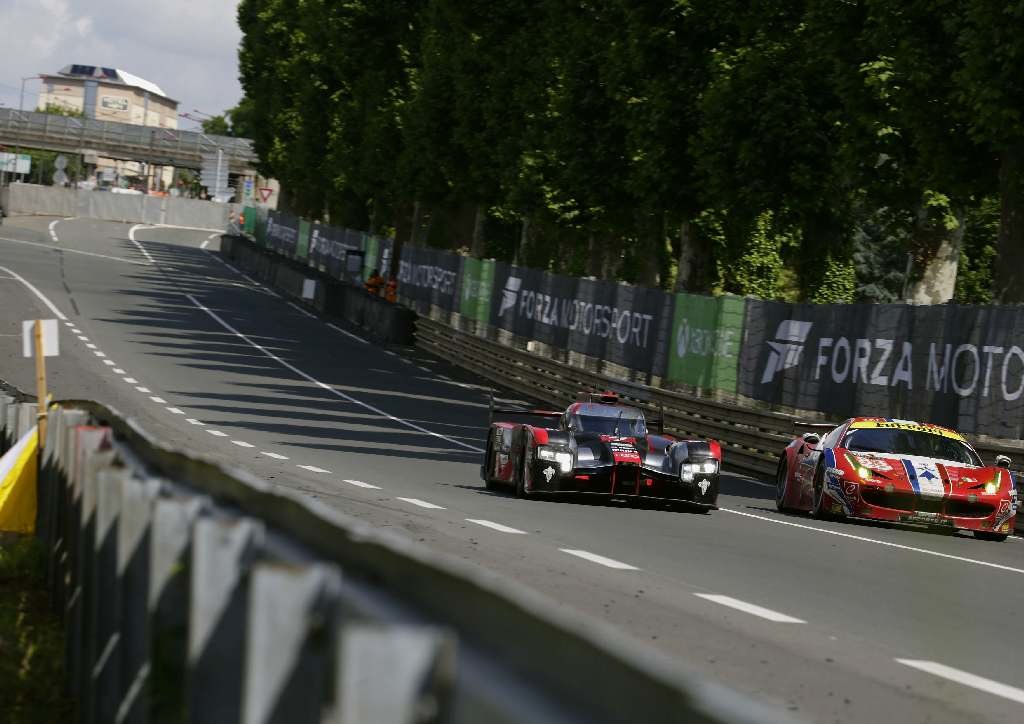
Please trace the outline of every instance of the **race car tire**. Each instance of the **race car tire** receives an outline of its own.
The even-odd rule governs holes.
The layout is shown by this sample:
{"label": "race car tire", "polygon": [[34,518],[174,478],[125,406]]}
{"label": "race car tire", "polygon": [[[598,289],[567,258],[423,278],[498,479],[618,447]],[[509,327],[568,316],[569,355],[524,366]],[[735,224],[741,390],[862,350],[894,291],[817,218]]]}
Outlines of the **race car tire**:
{"label": "race car tire", "polygon": [[980,540],[996,542],[1003,542],[1008,538],[1008,534],[994,533],[990,531],[980,531],[976,530],[972,532],[976,539]]}
{"label": "race car tire", "polygon": [[520,460],[520,467],[516,479],[516,484],[515,489],[517,498],[528,498],[532,497],[532,493],[526,488],[526,480],[529,474],[529,463],[526,446],[530,444],[527,440],[524,444]]}
{"label": "race car tire", "polygon": [[820,520],[829,520],[836,517],[825,507],[829,499],[824,490],[824,476],[825,472],[824,465],[819,462],[814,475],[812,489],[812,498],[811,517]]}
{"label": "race car tire", "polygon": [[777,472],[776,481],[776,507],[781,513],[789,509],[785,504],[785,492],[789,473],[788,468],[788,462],[784,456],[780,462]]}

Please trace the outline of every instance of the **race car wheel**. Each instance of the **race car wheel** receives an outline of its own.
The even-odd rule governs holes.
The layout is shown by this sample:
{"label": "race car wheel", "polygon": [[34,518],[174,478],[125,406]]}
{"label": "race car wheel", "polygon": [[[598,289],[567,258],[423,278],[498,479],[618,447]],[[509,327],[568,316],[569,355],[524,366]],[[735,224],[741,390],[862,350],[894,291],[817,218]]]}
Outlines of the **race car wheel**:
{"label": "race car wheel", "polygon": [[824,480],[825,470],[823,464],[819,464],[816,469],[813,481],[813,493],[811,515],[814,519],[825,520],[830,519],[833,517],[828,508],[829,504],[829,499],[824,490]]}
{"label": "race car wheel", "polygon": [[994,533],[990,531],[981,531],[975,530],[973,533],[974,537],[980,540],[996,542],[1003,542],[1008,538],[1008,534]]}
{"label": "race car wheel", "polygon": [[785,503],[785,496],[788,474],[788,463],[784,457],[780,462],[777,473],[776,486],[776,506],[779,511],[784,511],[788,509]]}
{"label": "race car wheel", "polygon": [[520,468],[519,473],[516,477],[516,497],[521,498],[528,498],[533,495],[527,487],[527,484],[530,473],[529,459],[527,453],[527,447],[529,443],[528,441],[524,444],[520,460]]}

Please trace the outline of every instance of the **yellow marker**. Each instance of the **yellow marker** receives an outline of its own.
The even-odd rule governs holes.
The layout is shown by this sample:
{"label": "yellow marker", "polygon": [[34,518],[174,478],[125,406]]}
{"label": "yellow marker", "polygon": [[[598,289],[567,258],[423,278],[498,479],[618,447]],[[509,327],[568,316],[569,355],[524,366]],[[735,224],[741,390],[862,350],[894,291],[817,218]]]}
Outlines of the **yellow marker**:
{"label": "yellow marker", "polygon": [[38,461],[38,444],[37,431],[34,427],[18,441],[0,460],[0,531],[30,534],[34,532],[37,506],[36,489]]}

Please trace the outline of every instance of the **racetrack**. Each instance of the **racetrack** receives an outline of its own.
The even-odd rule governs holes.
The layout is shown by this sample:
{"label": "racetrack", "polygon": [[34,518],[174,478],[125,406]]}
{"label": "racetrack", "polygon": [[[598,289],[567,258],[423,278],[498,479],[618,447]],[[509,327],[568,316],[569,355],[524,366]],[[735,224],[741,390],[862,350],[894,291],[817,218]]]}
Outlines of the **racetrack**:
{"label": "racetrack", "polygon": [[715,680],[812,721],[877,722],[1017,721],[1024,698],[1017,613],[1024,609],[1024,542],[1014,537],[1003,544],[879,525],[820,522],[775,512],[772,483],[724,475],[719,510],[707,515],[609,503],[522,500],[486,491],[477,475],[487,420],[487,388],[452,365],[415,350],[381,350],[338,321],[333,327],[250,280],[216,258],[217,237],[208,231],[137,227],[109,221],[10,218],[0,229],[0,376],[27,390],[35,389],[31,362],[21,358],[21,320],[63,314],[61,357],[48,359],[51,388],[57,398],[96,398],[133,417],[159,439],[240,466],[281,487],[296,488],[376,525],[392,528],[430,548],[493,570],[543,593],[570,611],[605,619]]}

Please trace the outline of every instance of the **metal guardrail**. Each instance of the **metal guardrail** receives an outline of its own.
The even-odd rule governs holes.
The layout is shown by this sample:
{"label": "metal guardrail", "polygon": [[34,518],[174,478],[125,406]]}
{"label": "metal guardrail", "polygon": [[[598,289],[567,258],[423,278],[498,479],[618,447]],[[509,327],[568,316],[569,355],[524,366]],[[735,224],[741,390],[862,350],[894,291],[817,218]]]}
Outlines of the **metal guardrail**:
{"label": "metal guardrail", "polygon": [[[361,724],[561,722],[771,722],[783,717],[720,687],[700,681],[654,651],[625,638],[598,621],[574,618],[545,598],[346,517],[308,498],[156,443],[134,423],[95,401],[70,401],[51,408],[49,430],[40,466],[37,535],[47,548],[52,601],[66,621],[66,682],[83,722],[262,722]],[[35,405],[0,393],[0,452],[35,424]]]}
{"label": "metal guardrail", "polygon": [[62,116],[56,114],[0,109],[0,143],[13,147],[37,148],[76,153],[92,150],[106,157],[180,167],[200,169],[204,155],[214,154],[221,149],[231,172],[240,173],[253,169],[258,161],[249,139],[209,135],[199,132]]}

